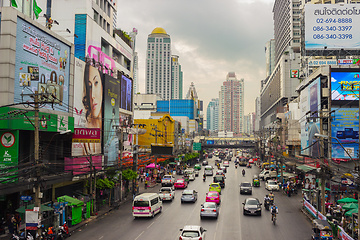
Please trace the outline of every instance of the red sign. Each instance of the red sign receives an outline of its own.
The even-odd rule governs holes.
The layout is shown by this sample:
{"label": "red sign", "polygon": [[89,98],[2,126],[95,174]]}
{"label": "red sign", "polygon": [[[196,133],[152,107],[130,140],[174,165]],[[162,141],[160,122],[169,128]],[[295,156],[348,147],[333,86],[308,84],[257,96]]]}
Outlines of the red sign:
{"label": "red sign", "polygon": [[100,143],[100,141],[101,133],[100,128],[75,128],[74,131],[72,142],[76,142],[95,143]]}

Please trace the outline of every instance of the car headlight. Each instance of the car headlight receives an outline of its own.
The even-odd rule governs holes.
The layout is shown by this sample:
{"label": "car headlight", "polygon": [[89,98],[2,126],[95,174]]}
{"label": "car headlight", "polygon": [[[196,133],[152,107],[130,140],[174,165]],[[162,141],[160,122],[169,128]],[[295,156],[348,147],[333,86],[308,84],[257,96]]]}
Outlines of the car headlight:
{"label": "car headlight", "polygon": [[260,207],[256,209],[258,210],[256,211],[260,211],[261,209],[261,207]]}

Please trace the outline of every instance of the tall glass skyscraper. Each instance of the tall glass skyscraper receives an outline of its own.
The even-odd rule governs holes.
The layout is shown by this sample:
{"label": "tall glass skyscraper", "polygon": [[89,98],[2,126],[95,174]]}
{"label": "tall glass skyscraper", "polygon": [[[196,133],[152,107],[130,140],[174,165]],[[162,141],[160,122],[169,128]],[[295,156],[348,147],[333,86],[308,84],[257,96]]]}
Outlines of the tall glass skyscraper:
{"label": "tall glass skyscraper", "polygon": [[209,103],[207,109],[206,121],[207,123],[207,129],[211,131],[218,131],[218,127],[219,109],[219,100],[217,97],[216,99],[212,99]]}
{"label": "tall glass skyscraper", "polygon": [[171,42],[170,37],[163,28],[157,27],[148,36],[147,42],[146,65],[146,94],[159,94],[162,99],[166,100],[170,100],[172,97],[172,92],[171,59]]}

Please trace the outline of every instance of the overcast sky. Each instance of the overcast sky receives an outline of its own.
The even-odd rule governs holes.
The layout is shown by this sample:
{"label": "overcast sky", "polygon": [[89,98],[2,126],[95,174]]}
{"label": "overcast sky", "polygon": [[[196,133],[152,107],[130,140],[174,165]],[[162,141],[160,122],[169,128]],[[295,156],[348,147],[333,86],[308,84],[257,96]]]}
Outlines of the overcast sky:
{"label": "overcast sky", "polygon": [[273,0],[129,0],[118,0],[118,12],[117,27],[127,32],[131,32],[134,27],[138,29],[136,48],[139,58],[139,71],[138,76],[140,93],[145,93],[145,67],[147,38],[154,28],[162,26],[170,36],[171,40],[172,55],[179,55],[179,62],[182,66],[183,76],[183,97],[185,97],[191,82],[194,82],[199,98],[204,101],[204,114],[206,114],[207,105],[212,98],[218,98],[220,88],[228,72],[235,72],[238,79],[244,78],[245,86],[245,95],[244,99],[245,105],[245,114],[255,111],[255,98],[260,94],[260,81],[265,78],[265,43],[273,38],[273,21],[272,14]]}

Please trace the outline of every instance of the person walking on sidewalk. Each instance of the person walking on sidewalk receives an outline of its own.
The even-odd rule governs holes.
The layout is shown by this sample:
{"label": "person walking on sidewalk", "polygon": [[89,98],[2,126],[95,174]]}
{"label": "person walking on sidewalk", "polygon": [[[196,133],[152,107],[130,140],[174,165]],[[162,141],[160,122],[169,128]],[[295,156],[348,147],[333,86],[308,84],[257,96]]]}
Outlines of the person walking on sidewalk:
{"label": "person walking on sidewalk", "polygon": [[148,181],[149,180],[145,179],[145,187],[144,185],[145,189],[147,189],[148,185]]}

